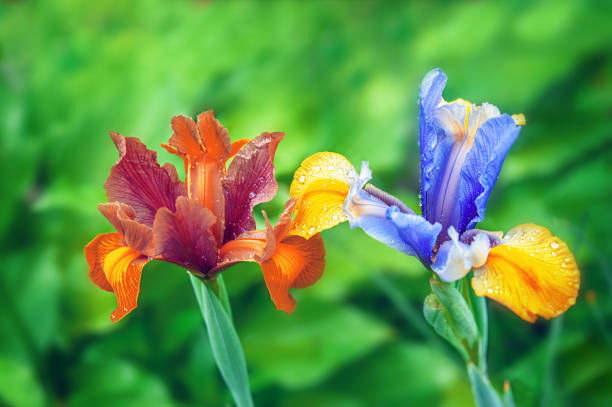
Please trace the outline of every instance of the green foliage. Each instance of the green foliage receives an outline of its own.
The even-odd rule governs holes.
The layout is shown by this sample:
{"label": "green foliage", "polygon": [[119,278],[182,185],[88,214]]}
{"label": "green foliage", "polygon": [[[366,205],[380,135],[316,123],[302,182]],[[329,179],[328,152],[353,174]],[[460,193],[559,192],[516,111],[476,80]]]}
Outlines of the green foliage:
{"label": "green foliage", "polygon": [[[503,112],[524,112],[528,122],[507,158],[488,205],[484,229],[507,230],[522,222],[545,224],[572,247],[582,271],[581,292],[576,305],[566,313],[554,346],[550,347],[551,322],[526,323],[498,304],[489,300],[489,373],[494,387],[509,379],[518,406],[537,406],[548,400],[557,405],[612,406],[612,300],[611,175],[612,169],[612,71],[610,5],[602,1],[343,2],[149,1],[115,1],[43,0],[0,3],[0,179],[0,405],[138,405],[221,406],[229,401],[223,379],[218,373],[201,317],[183,269],[153,261],[144,268],[139,308],[117,324],[109,322],[115,299],[89,282],[82,247],[97,234],[112,230],[95,206],[106,199],[102,185],[118,155],[108,136],[109,129],[137,137],[159,153],[159,161],[180,164],[158,146],[170,135],[169,119],[176,114],[193,115],[213,107],[234,140],[268,131],[284,131],[288,135],[279,146],[276,161],[279,195],[275,201],[255,210],[266,209],[272,217],[282,209],[294,169],[310,154],[324,150],[342,152],[356,165],[368,159],[376,185],[402,197],[416,211],[419,176],[416,98],[421,77],[433,67],[442,67],[450,77],[445,97],[497,104]],[[327,272],[316,286],[294,292],[299,305],[291,316],[275,311],[257,265],[243,263],[224,272],[237,331],[244,346],[255,406],[322,406],[473,405],[469,380],[455,351],[407,319],[406,305],[419,316],[431,275],[413,259],[399,254],[344,224],[325,233]],[[383,274],[403,297],[398,301],[371,276]]]}
{"label": "green foliage", "polygon": [[[210,346],[220,372],[232,395],[238,407],[254,406],[250,392],[246,363],[238,335],[230,318],[229,306],[223,307],[221,299],[217,297],[219,290],[219,281],[204,282],[195,276],[189,275],[192,285],[207,331],[210,342]],[[227,305],[227,296],[221,295],[225,300]]]}

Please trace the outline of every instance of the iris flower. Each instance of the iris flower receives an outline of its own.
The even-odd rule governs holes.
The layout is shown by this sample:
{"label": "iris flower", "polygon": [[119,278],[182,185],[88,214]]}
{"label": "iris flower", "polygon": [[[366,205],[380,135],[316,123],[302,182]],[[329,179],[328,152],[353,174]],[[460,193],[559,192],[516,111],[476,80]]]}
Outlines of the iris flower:
{"label": "iris flower", "polygon": [[259,264],[272,299],[278,309],[289,313],[295,308],[295,301],[289,292],[289,288],[302,288],[313,284],[322,276],[325,254],[322,240],[318,234],[309,239],[288,234],[295,201],[289,200],[276,225],[272,227],[265,213],[266,230],[255,230],[255,221],[252,212],[254,205],[272,200],[278,189],[273,161],[277,146],[285,135],[281,133],[264,133],[250,141],[243,139],[231,143],[227,130],[215,119],[212,110],[199,114],[197,123],[185,116],[175,116],[171,123],[173,133],[164,148],[183,159],[186,177],[184,183],[179,180],[176,169],[171,164],[159,165],[154,151],[149,150],[138,139],[111,132],[111,136],[119,152],[119,160],[112,168],[105,187],[109,203],[100,204],[99,209],[117,232],[100,234],[85,247],[85,255],[90,268],[89,276],[97,286],[116,295],[118,305],[111,315],[111,320],[117,322],[137,306],[142,269],[147,262],[155,259],[177,264],[203,279],[213,279],[223,270],[236,262],[251,261]]}
{"label": "iris flower", "polygon": [[486,296],[503,304],[526,321],[533,322],[539,315],[547,319],[557,316],[574,304],[579,288],[579,271],[573,256],[566,244],[544,227],[533,224],[522,224],[505,233],[474,229],[484,218],[487,201],[508,151],[525,123],[524,115],[501,114],[497,107],[487,103],[478,106],[461,99],[448,102],[441,97],[448,77],[437,68],[427,74],[421,84],[419,98],[419,135],[421,162],[421,196],[422,216],[417,214],[397,198],[367,183],[372,177],[367,161],[363,163],[359,174],[344,156],[324,151],[307,158],[295,174],[290,193],[297,201],[297,215],[292,225],[292,232],[307,238],[346,220],[350,222],[351,228],[360,227],[370,236],[393,248],[411,256],[415,256],[443,280],[449,282],[463,278],[473,269],[472,286],[477,296]]}

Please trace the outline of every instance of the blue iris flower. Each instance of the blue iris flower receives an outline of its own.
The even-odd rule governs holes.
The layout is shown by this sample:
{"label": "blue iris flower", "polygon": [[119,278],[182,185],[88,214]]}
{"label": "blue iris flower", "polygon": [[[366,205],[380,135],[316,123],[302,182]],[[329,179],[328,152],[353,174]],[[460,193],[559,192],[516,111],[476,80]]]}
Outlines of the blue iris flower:
{"label": "blue iris flower", "polygon": [[446,281],[453,281],[463,277],[473,268],[482,266],[486,260],[491,247],[499,243],[502,235],[473,229],[484,218],[487,202],[508,151],[516,139],[524,122],[524,116],[502,114],[497,107],[487,103],[477,106],[461,99],[447,102],[441,97],[448,78],[441,69],[434,69],[425,76],[421,84],[419,98],[419,137],[421,165],[421,196],[422,216],[416,214],[396,198],[367,183],[372,177],[367,163],[363,163],[361,172],[352,185],[344,205],[344,211],[352,227],[360,227],[369,235],[393,248],[418,258],[425,266],[430,268]]}

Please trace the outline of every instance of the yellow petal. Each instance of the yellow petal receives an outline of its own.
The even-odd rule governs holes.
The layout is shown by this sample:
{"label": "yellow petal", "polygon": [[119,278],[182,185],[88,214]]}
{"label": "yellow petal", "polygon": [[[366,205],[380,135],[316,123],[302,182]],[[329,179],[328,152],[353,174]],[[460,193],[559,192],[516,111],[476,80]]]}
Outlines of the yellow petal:
{"label": "yellow petal", "polygon": [[104,259],[103,269],[106,278],[117,298],[117,309],[111,313],[111,321],[117,322],[135,308],[137,307],[137,302],[140,289],[140,285],[141,273],[144,266],[148,261],[147,257],[143,256],[129,247],[125,246],[116,249],[106,255]]}
{"label": "yellow petal", "polygon": [[500,245],[493,247],[484,266],[474,270],[472,286],[478,296],[486,296],[499,302],[507,307],[528,322],[534,322],[538,316],[548,319],[558,316],[575,303],[580,283],[580,274],[573,256],[565,243],[556,236],[552,236],[548,229],[534,224],[524,224],[516,227],[508,232]]}
{"label": "yellow petal", "polygon": [[296,172],[290,188],[290,196],[297,199],[294,212],[295,216],[289,234],[302,236],[307,239],[321,231],[328,229],[348,219],[343,211],[344,202],[348,194],[351,185],[357,178],[357,172],[348,160],[340,154],[329,152],[321,152],[313,155],[304,160]]}

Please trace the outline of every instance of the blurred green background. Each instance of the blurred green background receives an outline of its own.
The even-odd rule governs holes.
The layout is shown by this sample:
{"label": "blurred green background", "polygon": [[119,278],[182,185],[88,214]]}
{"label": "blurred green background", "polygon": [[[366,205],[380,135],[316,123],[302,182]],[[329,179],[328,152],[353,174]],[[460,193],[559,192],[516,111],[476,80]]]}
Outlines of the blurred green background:
{"label": "blurred green background", "polygon": [[[576,305],[559,319],[528,324],[504,308],[490,301],[490,376],[498,388],[509,379],[519,406],[612,405],[612,215],[612,3],[604,1],[490,2],[313,2],[95,1],[0,1],[0,406],[222,406],[231,401],[215,367],[188,278],[178,267],[153,261],[144,269],[139,308],[118,324],[109,322],[116,299],[89,282],[82,248],[95,235],[112,229],[95,207],[106,199],[102,186],[118,155],[107,134],[110,129],[138,138],[157,151],[161,162],[179,163],[158,146],[170,136],[169,118],[176,114],[194,115],[212,107],[233,138],[253,137],[267,130],[287,133],[275,156],[280,195],[264,208],[277,215],[286,199],[293,172],[304,158],[319,150],[343,152],[357,167],[362,160],[370,160],[375,184],[396,194],[416,209],[419,180],[416,98],[421,77],[433,67],[443,67],[450,79],[444,96],[497,104],[503,112],[524,112],[528,122],[511,151],[490,201],[483,228],[502,231],[524,222],[540,223],[569,242],[582,269],[582,288]],[[295,293],[299,305],[290,317],[274,309],[257,264],[238,265],[225,272],[238,331],[244,346],[257,406],[471,406],[473,402],[462,360],[425,325],[421,312],[430,276],[415,259],[399,254],[344,224],[326,233],[327,269],[318,285]]]}

